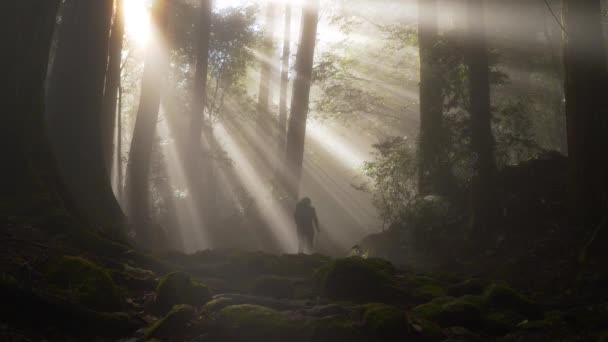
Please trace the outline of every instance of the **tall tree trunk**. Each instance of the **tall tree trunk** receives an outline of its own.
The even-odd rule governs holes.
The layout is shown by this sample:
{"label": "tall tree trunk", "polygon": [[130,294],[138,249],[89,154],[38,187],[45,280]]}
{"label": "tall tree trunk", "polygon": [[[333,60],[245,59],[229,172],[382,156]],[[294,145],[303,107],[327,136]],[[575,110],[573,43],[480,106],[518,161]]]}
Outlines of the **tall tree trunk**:
{"label": "tall tree trunk", "polygon": [[270,107],[272,96],[271,91],[271,83],[273,71],[272,58],[274,46],[274,33],[276,5],[274,2],[269,0],[267,3],[265,18],[265,26],[263,42],[260,55],[261,65],[260,78],[257,107],[257,127],[258,137],[265,139],[271,136],[270,117],[271,112]]}
{"label": "tall tree trunk", "polygon": [[2,5],[3,15],[0,21],[0,37],[4,43],[5,49],[1,57],[4,68],[0,90],[3,95],[2,129],[3,163],[0,185],[2,189],[0,200],[4,204],[0,210],[0,217],[27,215],[33,213],[41,214],[41,208],[49,207],[48,200],[57,200],[56,183],[58,179],[53,156],[48,143],[44,118],[44,88],[50,49],[59,0],[23,0],[6,2]]}
{"label": "tall tree trunk", "polygon": [[119,203],[123,203],[123,193],[124,189],[123,174],[123,163],[122,154],[123,148],[122,115],[123,91],[122,86],[119,82],[118,95],[118,106],[116,115],[117,127],[117,137],[116,154],[115,152],[117,167],[116,184],[116,188],[117,196]]}
{"label": "tall tree trunk", "polygon": [[115,236],[122,233],[124,226],[124,215],[114,196],[106,169],[104,160],[100,127],[105,75],[108,58],[108,41],[113,4],[111,0],[98,1],[70,1],[64,11],[58,35],[59,39],[52,72],[50,76],[48,96],[48,112],[50,133],[60,172],[66,181],[68,188],[85,217],[90,219],[90,223]]}
{"label": "tall tree trunk", "polygon": [[313,0],[305,5],[303,10],[300,41],[295,64],[295,77],[292,96],[291,109],[291,114],[289,119],[286,149],[287,175],[287,185],[288,191],[291,201],[295,201],[298,197],[303,163],[307,116],[308,116],[310,91],[311,85],[317,29],[319,17],[319,0]]}
{"label": "tall tree trunk", "polygon": [[[287,127],[287,120],[288,114],[287,101],[289,78],[289,69],[291,37],[291,6],[288,1],[285,5],[284,22],[284,32],[283,47],[281,61],[281,73],[280,88],[279,109],[277,142],[278,144],[279,160],[282,161],[285,151],[285,143]],[[277,167],[281,168],[282,164]]]}
{"label": "tall tree trunk", "polygon": [[190,137],[188,145],[190,162],[188,167],[189,187],[199,214],[203,215],[205,224],[213,225],[215,214],[213,196],[215,187],[211,183],[205,188],[205,179],[210,183],[216,181],[212,178],[213,160],[209,146],[206,146],[208,151],[206,155],[201,147],[201,137],[204,130],[206,142],[213,140],[212,132],[203,128],[211,122],[205,122],[205,109],[207,105],[207,85],[208,63],[210,43],[212,8],[212,0],[201,0],[201,5],[198,25],[196,66],[192,99],[192,108],[190,124]]}
{"label": "tall tree trunk", "polygon": [[570,160],[572,207],[578,221],[588,226],[595,224],[608,212],[608,139],[605,134],[608,130],[608,122],[606,94],[607,79],[606,58],[601,23],[601,4],[599,0],[563,0],[563,15],[566,32],[564,36],[564,58],[566,109],[568,152]]}
{"label": "tall tree trunk", "polygon": [[165,37],[168,21],[167,0],[156,0],[151,14],[153,32],[147,49],[142,83],[140,101],[132,139],[127,167],[127,180],[126,191],[129,217],[131,222],[134,226],[137,237],[137,241],[145,245],[149,242],[148,228],[149,224],[149,183],[150,165],[161,101],[161,90],[165,83],[168,67],[168,57],[165,45]]}
{"label": "tall tree trunk", "polygon": [[443,95],[440,62],[436,52],[438,40],[437,0],[418,0],[419,17],[418,32],[420,63],[420,125],[419,148],[420,163],[419,170],[419,193],[423,195],[431,194],[446,195],[448,191],[446,184],[449,178],[444,153],[444,143],[442,122],[443,118]]}
{"label": "tall tree trunk", "polygon": [[121,70],[122,50],[124,38],[124,19],[123,4],[124,0],[115,0],[115,6],[114,19],[112,24],[109,47],[109,58],[106,76],[102,113],[100,127],[101,127],[102,145],[104,149],[104,157],[106,164],[107,173],[111,177],[112,172],[114,148],[114,136],[116,124],[116,117],[118,90],[121,80]]}
{"label": "tall tree trunk", "polygon": [[471,119],[471,147],[473,155],[473,174],[471,182],[472,210],[472,227],[474,232],[479,233],[485,232],[491,222],[497,215],[497,205],[495,195],[496,186],[495,182],[496,166],[494,156],[494,141],[491,124],[489,61],[485,35],[484,0],[467,0],[467,14],[468,28],[467,37],[468,41],[465,54],[465,61],[468,68],[470,101],[469,108]]}

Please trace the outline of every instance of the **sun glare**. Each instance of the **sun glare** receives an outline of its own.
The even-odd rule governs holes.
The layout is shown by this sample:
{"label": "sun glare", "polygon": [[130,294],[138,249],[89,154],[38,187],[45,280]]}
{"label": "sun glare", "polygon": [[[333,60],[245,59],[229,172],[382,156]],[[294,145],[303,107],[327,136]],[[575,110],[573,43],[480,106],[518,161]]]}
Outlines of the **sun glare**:
{"label": "sun glare", "polygon": [[126,33],[133,41],[142,46],[146,44],[150,36],[150,21],[149,8],[146,0],[125,0],[124,6],[125,22]]}

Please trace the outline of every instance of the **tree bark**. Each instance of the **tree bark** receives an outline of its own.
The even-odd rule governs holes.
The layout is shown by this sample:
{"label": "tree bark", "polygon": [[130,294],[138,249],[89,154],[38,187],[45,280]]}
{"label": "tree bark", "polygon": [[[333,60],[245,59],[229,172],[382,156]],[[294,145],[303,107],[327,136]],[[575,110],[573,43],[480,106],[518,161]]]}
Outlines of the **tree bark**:
{"label": "tree bark", "polygon": [[106,164],[106,170],[110,178],[112,173],[114,149],[114,136],[116,125],[116,118],[118,91],[121,80],[121,70],[122,50],[124,38],[124,23],[123,0],[115,0],[115,4],[114,19],[112,24],[109,47],[109,57],[107,69],[100,127],[101,127],[102,143],[104,150],[104,157]]}
{"label": "tree bark", "polygon": [[484,7],[483,0],[467,0],[468,40],[465,55],[465,61],[468,68],[470,101],[469,108],[471,119],[471,143],[473,167],[473,174],[471,182],[472,210],[472,224],[473,232],[484,233],[498,213],[495,195],[496,184],[495,183],[496,165],[494,157],[494,141],[491,124],[490,91],[490,75],[488,54],[485,33]]}
{"label": "tree bark", "polygon": [[261,50],[261,63],[260,80],[258,93],[257,112],[257,127],[258,137],[265,140],[272,135],[270,125],[271,120],[270,116],[271,114],[270,105],[272,97],[270,90],[273,71],[271,62],[274,46],[274,29],[276,6],[273,1],[267,1],[265,20],[265,26],[263,42]]}
{"label": "tree bark", "polygon": [[84,217],[90,220],[91,224],[114,236],[119,236],[124,230],[124,215],[114,196],[106,169],[104,160],[100,127],[105,75],[108,58],[108,41],[113,4],[111,0],[98,1],[72,1],[66,6],[58,35],[59,39],[52,71],[50,75],[48,98],[48,111],[50,134],[61,175]]}
{"label": "tree bark", "polygon": [[127,181],[126,190],[129,218],[134,227],[138,243],[147,244],[149,238],[147,229],[149,225],[149,179],[152,150],[156,133],[156,125],[158,120],[161,100],[161,91],[167,77],[168,61],[164,40],[168,22],[167,0],[156,0],[152,12],[152,24],[153,30],[146,55],[141,91],[140,101],[132,139],[127,167]]}
{"label": "tree bark", "polygon": [[437,0],[418,0],[419,17],[418,34],[420,61],[420,118],[419,151],[420,162],[419,167],[419,179],[418,188],[421,195],[435,194],[440,195],[446,195],[448,191],[447,187],[448,173],[444,154],[443,122],[443,94],[440,62],[436,52],[436,46],[439,36],[438,29]]}
{"label": "tree bark", "polygon": [[41,208],[49,206],[47,201],[58,200],[56,188],[58,180],[54,158],[49,147],[44,118],[44,86],[49,58],[49,54],[55,23],[59,0],[23,0],[21,1],[9,1],[2,5],[2,17],[0,21],[0,36],[5,45],[5,50],[0,58],[5,67],[0,85],[0,92],[4,94],[1,130],[3,142],[3,163],[7,166],[2,168],[1,185],[3,190],[0,197],[3,205],[0,211],[0,217],[18,216],[22,214],[41,213]]}
{"label": "tree bark", "polygon": [[601,24],[601,2],[597,0],[563,0],[563,14],[565,31],[564,36],[564,64],[568,152],[570,164],[572,209],[576,221],[587,226],[597,224],[608,211],[608,139],[606,135],[608,128],[607,104],[605,91],[607,86],[606,56]]}
{"label": "tree bark", "polygon": [[319,0],[313,0],[305,5],[303,10],[300,42],[296,58],[295,67],[296,74],[294,82],[291,106],[291,114],[289,119],[288,128],[286,150],[287,172],[287,187],[291,202],[297,200],[299,195],[299,190],[303,163],[306,127],[309,105],[309,100],[312,77],[313,64],[319,13]]}

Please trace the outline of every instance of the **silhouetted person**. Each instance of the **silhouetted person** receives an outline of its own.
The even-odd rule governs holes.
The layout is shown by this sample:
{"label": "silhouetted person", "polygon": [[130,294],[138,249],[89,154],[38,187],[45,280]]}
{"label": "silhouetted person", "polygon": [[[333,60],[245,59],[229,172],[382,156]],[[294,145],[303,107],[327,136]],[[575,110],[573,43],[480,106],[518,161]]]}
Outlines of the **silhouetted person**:
{"label": "silhouetted person", "polygon": [[320,232],[318,220],[315,209],[311,204],[310,198],[306,197],[296,204],[296,208],[294,214],[294,218],[296,223],[298,236],[298,253],[307,253],[312,251],[314,235],[315,231]]}

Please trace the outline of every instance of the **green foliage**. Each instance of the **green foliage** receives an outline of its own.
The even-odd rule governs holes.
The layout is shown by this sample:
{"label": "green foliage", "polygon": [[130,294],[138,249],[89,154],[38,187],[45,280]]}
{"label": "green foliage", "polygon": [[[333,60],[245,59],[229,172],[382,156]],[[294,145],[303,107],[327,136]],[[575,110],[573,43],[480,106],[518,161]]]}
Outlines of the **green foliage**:
{"label": "green foliage", "polygon": [[47,278],[50,285],[66,296],[71,300],[85,306],[98,311],[120,311],[124,306],[125,301],[121,290],[117,288],[107,270],[81,257],[67,256],[63,256],[56,260],[50,263],[47,272]]}
{"label": "green foliage", "polygon": [[145,335],[146,339],[154,338],[173,337],[176,335],[176,331],[183,331],[187,323],[195,317],[195,310],[191,305],[182,304],[173,306],[169,312],[162,318],[157,321],[146,330]]}
{"label": "green foliage", "polygon": [[322,294],[328,298],[333,300],[356,301],[368,301],[391,302],[397,301],[404,298],[406,294],[396,287],[396,280],[394,277],[394,269],[390,263],[376,259],[365,259],[358,257],[350,257],[343,259],[339,259],[321,268],[317,271],[317,275],[321,288]]}
{"label": "green foliage", "polygon": [[167,275],[161,279],[156,290],[156,294],[155,309],[162,313],[166,312],[175,305],[180,304],[187,304],[197,306],[207,303],[211,298],[211,293],[206,285],[192,279],[189,274],[182,272],[174,272]]}

